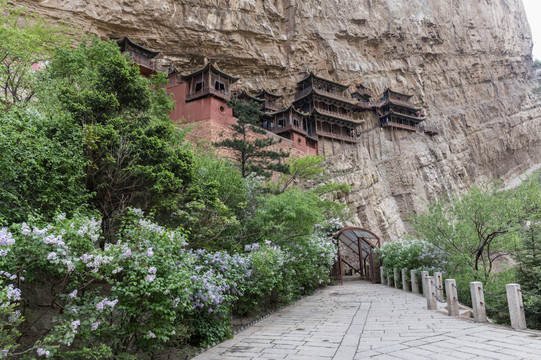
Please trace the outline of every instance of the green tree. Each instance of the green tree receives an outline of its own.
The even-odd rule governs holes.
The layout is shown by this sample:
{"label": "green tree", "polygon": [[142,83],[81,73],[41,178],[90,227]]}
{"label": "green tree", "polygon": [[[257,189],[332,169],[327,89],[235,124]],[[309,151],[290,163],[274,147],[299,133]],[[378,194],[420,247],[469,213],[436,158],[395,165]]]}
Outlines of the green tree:
{"label": "green tree", "polygon": [[493,272],[496,260],[510,254],[518,244],[517,230],[523,215],[523,208],[512,191],[502,191],[494,184],[479,187],[475,185],[469,192],[454,196],[450,203],[440,200],[431,205],[426,213],[415,216],[412,220],[413,226],[419,238],[425,239],[450,255],[463,270],[469,269],[476,280],[487,281]]}
{"label": "green tree", "polygon": [[254,102],[246,103],[241,100],[233,99],[228,105],[233,108],[233,112],[238,120],[237,123],[231,126],[235,133],[233,138],[225,139],[215,143],[216,146],[226,148],[233,152],[235,161],[239,164],[241,175],[245,177],[253,172],[270,178],[271,171],[285,173],[289,168],[281,160],[289,156],[286,153],[269,150],[269,147],[279,142],[271,138],[258,138],[252,141],[248,139],[249,133],[260,134],[266,134],[266,131],[259,127],[260,121],[260,117],[263,113],[259,108],[260,105]]}
{"label": "green tree", "polygon": [[59,49],[42,75],[42,99],[60,103],[63,109],[71,114],[74,120],[81,128],[84,138],[84,149],[87,160],[86,173],[86,188],[94,195],[93,203],[103,216],[102,228],[104,237],[110,241],[120,224],[118,219],[128,207],[138,207],[147,211],[154,210],[166,220],[168,212],[174,209],[182,199],[182,193],[193,177],[193,154],[183,146],[179,131],[169,119],[167,113],[172,107],[172,100],[167,96],[164,85],[167,81],[163,73],[148,80],[139,75],[139,69],[120,52],[116,43],[112,41],[102,41],[94,37],[86,38],[76,49]]}
{"label": "green tree", "polygon": [[37,103],[30,107],[22,108],[18,106],[12,107],[8,112],[0,113],[0,222],[6,225],[16,222],[28,221],[29,216],[38,217],[44,220],[51,220],[55,214],[60,211],[70,215],[85,207],[90,196],[85,187],[85,173],[84,169],[86,161],[83,149],[81,128],[73,124],[70,115],[57,109],[37,106]]}
{"label": "green tree", "polygon": [[27,103],[34,95],[35,69],[31,68],[49,59],[54,49],[66,43],[68,38],[65,34],[65,26],[53,25],[22,7],[17,7],[11,4],[6,0],[0,0],[0,40],[0,87],[0,103],[10,104]]}

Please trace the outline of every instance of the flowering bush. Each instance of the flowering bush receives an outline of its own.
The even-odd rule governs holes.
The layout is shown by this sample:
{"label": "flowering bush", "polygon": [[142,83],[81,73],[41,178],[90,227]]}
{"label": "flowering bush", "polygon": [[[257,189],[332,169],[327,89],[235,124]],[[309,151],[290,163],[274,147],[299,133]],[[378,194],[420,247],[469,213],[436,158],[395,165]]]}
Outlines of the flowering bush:
{"label": "flowering bush", "polygon": [[381,248],[374,250],[382,262],[386,273],[392,278],[393,276],[393,267],[400,270],[405,269],[421,271],[428,271],[431,273],[438,271],[444,273],[448,273],[451,265],[448,261],[448,256],[442,251],[426,241],[422,240],[410,240],[397,239],[383,244]]}
{"label": "flowering bush", "polygon": [[[210,338],[215,341],[227,336],[229,329],[229,308],[243,292],[249,275],[249,262],[246,258],[221,252],[215,253],[185,251],[185,235],[179,230],[173,231],[157,225],[142,215],[140,211],[131,211],[124,221],[118,242],[99,248],[100,221],[93,218],[77,217],[69,220],[60,215],[54,223],[42,228],[23,223],[2,230],[0,263],[3,275],[10,283],[3,287],[0,296],[2,303],[0,349],[6,356],[15,354],[14,325],[23,320],[17,315],[18,300],[28,295],[14,287],[14,282],[31,283],[30,289],[42,283],[52,283],[50,298],[51,308],[57,315],[47,335],[39,338],[31,349],[17,349],[33,356],[52,357],[59,353],[68,358],[105,358],[125,352],[151,351],[169,342],[203,344]],[[222,326],[222,330],[213,335],[204,332],[209,330],[209,324]],[[31,320],[38,315],[28,313]],[[6,317],[11,317],[11,322],[5,322]]]}

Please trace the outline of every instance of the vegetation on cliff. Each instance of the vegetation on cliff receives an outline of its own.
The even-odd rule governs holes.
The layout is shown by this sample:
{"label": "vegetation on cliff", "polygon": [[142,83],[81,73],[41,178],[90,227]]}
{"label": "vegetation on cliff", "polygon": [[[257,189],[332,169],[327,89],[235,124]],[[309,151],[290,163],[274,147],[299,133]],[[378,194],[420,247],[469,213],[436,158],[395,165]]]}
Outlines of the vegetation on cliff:
{"label": "vegetation on cliff", "polygon": [[[219,341],[231,334],[230,316],[272,309],[308,293],[329,281],[329,268],[335,260],[336,248],[328,234],[336,229],[345,207],[325,198],[322,191],[305,190],[292,184],[270,187],[254,173],[241,174],[234,165],[207,152],[202,154],[184,139],[182,131],[173,126],[166,115],[172,104],[163,89],[163,74],[149,80],[139,76],[137,67],[120,53],[116,43],[86,37],[77,48],[60,47],[39,57],[48,65],[39,71],[31,71],[32,58],[25,68],[32,99],[17,102],[11,95],[1,97],[4,105],[0,113],[0,283],[0,356],[7,358],[131,359],[144,358],[164,347],[203,346]],[[309,166],[293,159],[288,165],[294,172],[295,181],[320,170],[308,169],[321,161],[313,159]],[[28,23],[17,23],[13,31],[29,31]],[[56,33],[44,23],[38,23],[40,30]],[[2,2],[1,15],[13,10]],[[39,46],[26,50],[41,54]],[[335,185],[333,191],[345,189]]]}

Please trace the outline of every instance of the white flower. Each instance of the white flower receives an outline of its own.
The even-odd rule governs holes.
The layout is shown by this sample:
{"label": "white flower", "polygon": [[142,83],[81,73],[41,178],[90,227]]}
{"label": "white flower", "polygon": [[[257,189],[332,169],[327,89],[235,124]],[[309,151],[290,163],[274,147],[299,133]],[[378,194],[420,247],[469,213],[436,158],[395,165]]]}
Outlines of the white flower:
{"label": "white flower", "polygon": [[78,290],[76,289],[68,295],[70,298],[75,298],[77,295]]}
{"label": "white flower", "polygon": [[149,330],[147,336],[149,338],[156,338],[156,336],[153,332]]}
{"label": "white flower", "polygon": [[77,330],[77,329],[80,325],[80,320],[76,320],[71,322],[71,326],[74,331]]}
{"label": "white flower", "polygon": [[48,350],[46,350],[41,348],[37,348],[36,353],[37,351],[38,356],[45,356],[47,359],[50,355],[50,351]]}
{"label": "white flower", "polygon": [[143,279],[148,282],[153,282],[155,280],[156,276],[157,275],[148,275]]}
{"label": "white flower", "polygon": [[147,251],[147,256],[152,257],[154,255],[153,248],[148,248]]}
{"label": "white flower", "polygon": [[156,267],[153,266],[148,269],[149,274],[156,274],[157,270]]}
{"label": "white flower", "polygon": [[100,324],[100,323],[101,322],[97,321],[93,323],[91,327],[91,331],[93,331],[97,330]]}
{"label": "white flower", "polygon": [[57,256],[58,255],[54,252],[52,252],[48,254],[47,259],[48,260],[56,260]]}

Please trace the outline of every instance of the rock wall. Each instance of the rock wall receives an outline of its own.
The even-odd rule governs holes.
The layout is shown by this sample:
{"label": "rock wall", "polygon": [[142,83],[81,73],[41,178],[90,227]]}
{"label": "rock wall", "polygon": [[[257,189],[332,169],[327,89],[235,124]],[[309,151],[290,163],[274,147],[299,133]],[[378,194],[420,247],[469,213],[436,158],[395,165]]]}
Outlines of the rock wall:
{"label": "rock wall", "polygon": [[384,239],[402,235],[407,229],[405,221],[407,214],[424,209],[427,202],[438,196],[464,190],[472,184],[490,177],[510,179],[541,161],[541,97],[531,91],[538,86],[531,67],[531,35],[521,0],[175,0],[119,0],[115,1],[77,0],[67,2],[61,0],[19,1],[52,19],[66,18],[83,31],[96,33],[104,37],[120,37],[127,35],[149,47],[160,50],[182,69],[191,70],[203,64],[204,59],[215,61],[226,71],[242,77],[239,86],[248,89],[264,88],[292,96],[295,84],[306,70],[315,70],[330,78],[348,83],[362,82],[377,95],[387,87],[415,95],[414,101],[425,108],[429,116],[426,124],[439,128],[440,134],[433,137],[423,134],[378,129],[375,114],[368,114],[357,149],[333,149],[329,166],[337,181],[347,181],[354,189],[345,199],[357,215],[356,224],[372,230]]}

